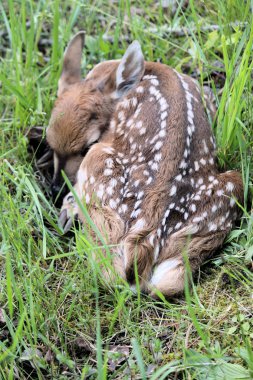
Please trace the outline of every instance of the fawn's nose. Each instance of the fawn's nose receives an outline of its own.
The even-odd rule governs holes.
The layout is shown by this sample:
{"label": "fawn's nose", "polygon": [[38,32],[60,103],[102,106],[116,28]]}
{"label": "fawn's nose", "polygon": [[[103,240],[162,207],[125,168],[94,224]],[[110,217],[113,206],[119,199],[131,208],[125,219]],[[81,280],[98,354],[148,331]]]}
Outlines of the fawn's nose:
{"label": "fawn's nose", "polygon": [[58,184],[53,183],[51,186],[51,194],[54,204],[58,207],[61,205],[63,198],[67,193],[67,187],[62,185],[61,186]]}

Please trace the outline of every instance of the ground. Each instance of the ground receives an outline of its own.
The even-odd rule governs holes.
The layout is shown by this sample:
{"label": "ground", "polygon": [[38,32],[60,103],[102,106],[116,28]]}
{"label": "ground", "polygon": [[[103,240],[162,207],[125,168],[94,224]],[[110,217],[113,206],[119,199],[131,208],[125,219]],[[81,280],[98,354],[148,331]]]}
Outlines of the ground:
{"label": "ground", "polygon": [[[0,5],[0,52],[1,56],[0,131],[0,236],[1,240],[0,259],[0,379],[7,379],[192,379],[253,379],[253,321],[252,259],[253,255],[253,219],[251,199],[253,167],[252,150],[253,144],[252,49],[253,33],[252,2],[235,0],[179,1],[171,8],[159,1],[80,1],[4,0]],[[218,116],[213,126],[217,141],[220,169],[237,169],[242,172],[245,186],[245,203],[242,207],[243,217],[227,239],[223,248],[203,266],[193,281],[192,291],[186,288],[184,297],[170,302],[164,299],[156,301],[139,294],[135,296],[124,286],[106,290],[90,257],[91,250],[95,248],[86,236],[77,228],[72,237],[64,237],[57,225],[58,210],[52,205],[47,192],[47,184],[35,167],[33,156],[28,150],[27,130],[35,125],[47,126],[56,92],[64,48],[73,34],[81,29],[86,31],[85,53],[83,59],[83,74],[101,60],[121,57],[129,41],[136,39],[140,41],[146,60],[161,61],[198,79],[202,85],[208,84],[213,88],[218,106]]]}

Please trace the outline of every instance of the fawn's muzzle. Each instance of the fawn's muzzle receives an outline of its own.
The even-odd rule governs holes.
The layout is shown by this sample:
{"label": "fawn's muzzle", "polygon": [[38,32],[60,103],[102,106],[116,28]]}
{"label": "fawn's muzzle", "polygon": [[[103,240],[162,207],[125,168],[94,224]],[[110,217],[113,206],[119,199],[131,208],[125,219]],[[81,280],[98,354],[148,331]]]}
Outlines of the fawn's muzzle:
{"label": "fawn's muzzle", "polygon": [[51,188],[51,195],[54,203],[58,208],[62,203],[63,198],[67,193],[67,187],[66,185],[62,183],[61,185],[59,184],[52,183]]}

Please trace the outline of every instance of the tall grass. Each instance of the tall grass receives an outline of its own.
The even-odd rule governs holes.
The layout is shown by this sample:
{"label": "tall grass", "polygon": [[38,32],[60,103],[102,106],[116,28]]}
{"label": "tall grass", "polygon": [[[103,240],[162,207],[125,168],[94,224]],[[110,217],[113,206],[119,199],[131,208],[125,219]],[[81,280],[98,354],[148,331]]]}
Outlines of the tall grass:
{"label": "tall grass", "polygon": [[[249,379],[253,377],[252,326],[252,286],[253,274],[247,268],[253,257],[253,213],[246,209],[248,195],[252,194],[252,148],[253,144],[252,89],[252,52],[253,26],[251,2],[234,0],[224,2],[220,0],[196,1],[190,0],[188,6],[180,0],[174,14],[157,2],[145,1],[95,2],[37,0],[11,0],[0,3],[0,49],[1,53],[0,132],[0,233],[1,238],[0,261],[0,378],[77,379],[120,379],[137,378],[146,379]],[[114,289],[104,287],[98,270],[91,257],[92,250],[100,251],[104,243],[93,243],[88,235],[77,229],[73,237],[63,237],[57,225],[57,211],[43,192],[37,180],[39,175],[33,168],[31,156],[27,155],[27,141],[23,134],[26,128],[35,125],[47,125],[56,92],[64,47],[74,32],[81,29],[86,29],[86,47],[83,59],[84,75],[95,63],[105,59],[119,58],[128,44],[127,40],[139,39],[147,60],[159,60],[198,78],[202,85],[207,83],[214,89],[219,109],[214,129],[217,139],[220,166],[242,170],[245,186],[244,214],[240,225],[230,235],[225,246],[201,271],[192,291],[185,289],[185,297],[172,303],[162,298],[156,302],[142,295],[133,296],[126,284],[119,283]]]}

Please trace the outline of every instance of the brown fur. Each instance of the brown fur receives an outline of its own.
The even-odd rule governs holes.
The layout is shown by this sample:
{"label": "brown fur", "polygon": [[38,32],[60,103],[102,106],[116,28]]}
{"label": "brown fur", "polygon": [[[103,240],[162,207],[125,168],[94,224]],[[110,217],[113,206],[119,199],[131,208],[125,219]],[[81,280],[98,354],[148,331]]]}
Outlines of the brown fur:
{"label": "brown fur", "polygon": [[[77,176],[75,188],[80,199],[85,200],[91,217],[107,244],[115,246],[112,250],[112,264],[120,276],[131,283],[135,283],[135,266],[137,267],[141,288],[154,294],[157,289],[169,297],[183,291],[185,279],[183,253],[186,250],[193,271],[222,244],[240,213],[233,196],[241,203],[243,199],[243,190],[241,177],[237,172],[218,173],[213,136],[196,82],[189,77],[180,75],[165,65],[143,61],[138,47],[132,45],[120,63],[116,61],[102,63],[95,67],[85,80],[67,87],[55,105],[47,134],[48,142],[58,156],[70,159],[81,156],[82,149],[87,148],[95,131],[100,142],[92,146],[82,161]],[[70,212],[73,207],[66,198],[61,212]],[[77,207],[78,216],[88,229],[88,224],[80,211]],[[166,124],[165,134],[161,134],[163,119]],[[161,160],[154,161],[157,153],[161,153]],[[90,115],[97,113],[94,121]],[[72,179],[77,173],[70,173]],[[161,118],[166,109],[167,115]],[[189,131],[189,125],[195,130]],[[108,279],[113,278],[109,272]],[[96,258],[100,263],[102,258]],[[139,92],[137,86],[142,87]]]}

